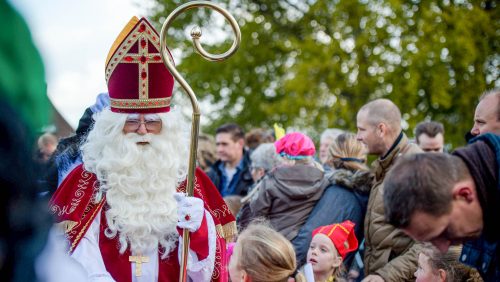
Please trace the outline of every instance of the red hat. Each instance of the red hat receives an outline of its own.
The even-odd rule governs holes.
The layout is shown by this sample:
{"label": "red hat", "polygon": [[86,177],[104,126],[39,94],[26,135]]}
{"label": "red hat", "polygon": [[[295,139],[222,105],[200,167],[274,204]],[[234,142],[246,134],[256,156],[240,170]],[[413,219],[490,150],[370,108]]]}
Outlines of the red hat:
{"label": "red hat", "polygon": [[307,136],[301,133],[297,132],[287,134],[280,139],[274,143],[276,149],[276,153],[293,159],[299,159],[293,157],[298,157],[313,156],[315,153],[315,147],[313,141]]}
{"label": "red hat", "polygon": [[349,252],[355,251],[358,247],[358,241],[354,233],[354,228],[355,224],[348,220],[341,223],[319,227],[314,230],[312,234],[313,238],[317,234],[323,234],[330,238],[343,260]]}
{"label": "red hat", "polygon": [[174,79],[166,67],[165,67],[160,54],[160,39],[158,33],[145,18],[138,19],[137,17],[133,17],[118,36],[110,50],[106,62],[106,68],[105,73],[110,99],[110,107],[113,112],[130,113],[153,113],[168,112],[170,109],[170,102],[174,83]]}

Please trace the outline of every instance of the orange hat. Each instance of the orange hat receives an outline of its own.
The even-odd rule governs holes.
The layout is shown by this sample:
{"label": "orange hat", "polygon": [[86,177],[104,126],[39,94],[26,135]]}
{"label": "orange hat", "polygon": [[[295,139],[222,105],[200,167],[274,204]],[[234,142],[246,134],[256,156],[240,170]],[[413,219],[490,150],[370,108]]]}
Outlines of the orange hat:
{"label": "orange hat", "polygon": [[170,102],[174,83],[174,79],[163,63],[160,53],[160,38],[157,32],[145,18],[138,19],[137,17],[133,17],[118,36],[110,50],[106,62],[105,78],[106,77],[110,99],[110,107],[113,112],[132,113],[153,113],[168,112],[170,109]]}
{"label": "orange hat", "polygon": [[354,233],[354,228],[355,224],[348,220],[341,223],[319,227],[314,230],[312,234],[313,238],[317,234],[323,234],[330,238],[343,260],[349,252],[355,251],[358,247],[358,241]]}

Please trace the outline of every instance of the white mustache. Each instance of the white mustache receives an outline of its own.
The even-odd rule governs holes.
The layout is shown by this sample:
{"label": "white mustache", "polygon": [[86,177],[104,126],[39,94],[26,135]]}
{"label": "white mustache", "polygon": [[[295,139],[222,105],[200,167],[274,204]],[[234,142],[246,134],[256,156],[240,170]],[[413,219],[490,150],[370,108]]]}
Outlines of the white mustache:
{"label": "white mustache", "polygon": [[126,135],[126,138],[130,141],[134,142],[135,143],[150,143],[153,138],[152,134],[149,133],[144,135],[140,135],[135,133],[130,133]]}

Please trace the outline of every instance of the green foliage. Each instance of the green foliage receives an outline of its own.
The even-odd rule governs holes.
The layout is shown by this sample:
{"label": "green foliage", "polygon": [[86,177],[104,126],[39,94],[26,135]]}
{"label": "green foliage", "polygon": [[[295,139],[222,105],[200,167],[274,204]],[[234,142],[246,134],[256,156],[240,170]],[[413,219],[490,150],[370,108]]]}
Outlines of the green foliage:
{"label": "green foliage", "polygon": [[[234,121],[248,129],[254,127],[269,127],[276,122],[285,126],[304,130],[315,136],[327,127],[337,127],[356,131],[356,111],[368,101],[381,97],[390,99],[400,106],[410,137],[415,124],[427,118],[445,123],[447,141],[455,146],[464,144],[463,136],[472,126],[474,108],[480,94],[484,91],[500,85],[498,66],[500,65],[500,11],[496,1],[443,0],[439,1],[365,0],[296,1],[292,0],[218,1],[228,9],[239,22],[242,33],[240,50],[228,60],[221,63],[206,62],[195,53],[181,28],[197,22],[203,28],[207,23],[217,25],[216,17],[207,9],[196,9],[177,19],[170,36],[184,57],[178,67],[202,102],[210,105],[211,111],[202,113],[212,121],[205,131],[211,132],[222,123]],[[160,22],[183,1],[159,0],[154,13],[155,21]],[[209,51],[220,53],[226,51],[233,39],[230,34],[224,42],[214,42],[213,46],[205,46]],[[205,42],[211,36],[206,32],[201,41]],[[222,28],[231,34],[229,25]]]}

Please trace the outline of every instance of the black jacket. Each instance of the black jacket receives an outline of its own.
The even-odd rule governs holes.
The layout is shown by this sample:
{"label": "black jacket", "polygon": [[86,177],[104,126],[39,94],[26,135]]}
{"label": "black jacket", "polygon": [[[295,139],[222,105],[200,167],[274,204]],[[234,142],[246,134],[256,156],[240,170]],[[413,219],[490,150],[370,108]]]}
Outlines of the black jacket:
{"label": "black jacket", "polygon": [[[247,195],[249,188],[253,185],[253,180],[249,169],[251,163],[248,150],[244,150],[243,155],[243,167],[234,191],[233,190],[233,195],[243,196]],[[222,177],[222,172],[219,168],[221,161],[217,160],[211,167],[207,174],[222,195],[222,187],[221,183]]]}
{"label": "black jacket", "polygon": [[480,273],[484,281],[500,281],[500,229],[498,223],[498,216],[500,213],[500,180],[499,176],[500,172],[500,136],[490,133],[485,133],[471,140],[468,146],[455,150],[452,154],[461,158],[466,164],[471,175],[475,182],[477,193],[483,213],[484,227],[480,238],[468,240],[464,242],[462,252],[460,258],[461,262],[476,268]]}

